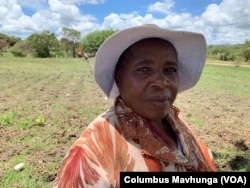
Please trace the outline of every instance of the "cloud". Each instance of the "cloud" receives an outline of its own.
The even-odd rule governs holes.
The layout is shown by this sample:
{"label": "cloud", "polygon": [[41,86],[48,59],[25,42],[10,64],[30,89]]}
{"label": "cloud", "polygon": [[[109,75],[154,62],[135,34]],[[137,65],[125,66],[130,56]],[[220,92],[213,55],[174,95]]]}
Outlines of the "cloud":
{"label": "cloud", "polygon": [[[96,21],[95,17],[91,15],[82,15],[79,9],[76,5],[72,4],[66,4],[59,0],[38,1],[34,0],[27,0],[17,1],[11,0],[11,3],[7,3],[4,0],[0,7],[0,32],[9,33],[14,36],[19,36],[25,38],[30,35],[34,33],[38,33],[47,30],[53,31],[59,35],[62,27],[82,28],[79,24],[86,23],[85,25],[90,25],[94,26],[96,24],[88,24]],[[21,5],[31,7],[37,10],[33,15],[29,16],[25,15],[23,11]],[[75,2],[79,3],[88,2],[86,1],[76,1]],[[88,1],[89,2],[94,3],[98,1]],[[46,3],[41,5],[41,2]]]}
{"label": "cloud", "polygon": [[157,2],[153,4],[152,4],[148,7],[148,11],[151,12],[158,12],[166,14],[170,13],[172,8],[173,8],[175,4],[173,0],[165,0],[162,2]]}
{"label": "cloud", "polygon": [[1,2],[3,3],[0,7],[0,20],[1,22],[11,20],[18,18],[23,15],[22,9],[20,5],[16,4],[9,4],[5,2]]}
{"label": "cloud", "polygon": [[250,0],[243,0],[239,1],[235,0],[225,0],[219,5],[214,4],[210,4],[207,8],[205,12],[201,16],[201,18],[206,26],[206,27],[210,27],[210,33],[206,34],[212,37],[209,39],[215,43],[241,43],[245,41],[246,37],[250,38],[250,8],[249,10],[250,4]]}
{"label": "cloud", "polygon": [[[91,4],[97,7],[101,4],[106,3],[105,0],[22,0],[0,0],[0,32],[24,38],[35,32],[41,32],[44,30],[50,30],[60,37],[60,31],[62,27],[70,27],[78,30],[84,35],[95,30],[106,29],[123,29],[127,27],[149,23],[153,23],[165,28],[172,29],[195,31],[203,33],[206,37],[209,44],[227,44],[241,43],[250,38],[250,0],[229,0],[215,1],[203,8],[205,11],[198,16],[194,16],[191,12],[186,12],[176,13],[174,10],[176,1],[171,0],[155,1],[156,2],[148,5],[146,0],[143,5],[135,6],[134,11],[128,12],[111,13],[105,16],[102,23],[98,22],[94,11],[91,15],[83,13],[80,8],[88,4]],[[143,6],[145,11],[142,11],[141,6]],[[29,15],[27,10],[31,10]]]}
{"label": "cloud", "polygon": [[49,7],[50,11],[58,15],[59,20],[64,24],[70,23],[75,21],[74,20],[80,17],[81,17],[81,15],[78,7],[74,5],[62,4],[64,3],[58,0],[48,0]]}

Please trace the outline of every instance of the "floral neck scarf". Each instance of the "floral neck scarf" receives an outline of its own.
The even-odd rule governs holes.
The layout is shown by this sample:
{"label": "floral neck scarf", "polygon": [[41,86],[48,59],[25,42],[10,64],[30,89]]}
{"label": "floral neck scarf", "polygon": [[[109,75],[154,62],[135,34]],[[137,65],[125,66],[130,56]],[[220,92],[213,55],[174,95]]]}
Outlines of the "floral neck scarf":
{"label": "floral neck scarf", "polygon": [[[181,146],[182,150],[178,149],[169,138],[168,138],[162,133],[156,130],[153,126],[150,122],[142,118],[136,114],[118,97],[115,102],[115,112],[117,115],[120,126],[121,131],[124,136],[127,140],[133,140],[141,145],[141,151],[142,155],[147,156],[153,157],[165,163],[173,163],[185,166],[188,171],[215,171],[214,163],[210,161],[212,157],[208,155],[210,151],[200,140],[198,140],[188,127],[180,115],[180,110],[173,105],[168,116],[164,120],[168,121],[176,135],[177,139]],[[203,152],[208,150],[208,152]]]}

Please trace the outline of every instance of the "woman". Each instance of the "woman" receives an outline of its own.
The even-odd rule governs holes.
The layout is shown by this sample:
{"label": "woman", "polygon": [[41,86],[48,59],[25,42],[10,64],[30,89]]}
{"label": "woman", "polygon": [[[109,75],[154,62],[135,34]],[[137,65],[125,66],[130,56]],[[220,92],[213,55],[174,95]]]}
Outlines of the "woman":
{"label": "woman", "polygon": [[96,118],[84,131],[80,137],[71,148],[62,163],[57,177],[55,181],[55,187],[119,187],[120,177],[120,172],[133,171],[156,172],[179,171],[216,171],[213,157],[208,147],[193,134],[184,120],[178,108],[173,105],[178,93],[182,92],[194,86],[199,80],[206,59],[206,42],[203,35],[196,33],[165,30],[153,25],[144,25],[146,26],[133,27],[116,33],[107,39],[101,46],[96,54],[95,67],[95,80],[107,97],[115,99],[113,107]]}

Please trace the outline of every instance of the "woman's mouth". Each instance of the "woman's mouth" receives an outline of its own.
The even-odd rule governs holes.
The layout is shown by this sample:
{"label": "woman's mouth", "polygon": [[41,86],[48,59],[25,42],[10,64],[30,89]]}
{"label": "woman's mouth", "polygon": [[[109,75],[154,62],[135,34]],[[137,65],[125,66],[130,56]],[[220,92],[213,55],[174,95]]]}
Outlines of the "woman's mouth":
{"label": "woman's mouth", "polygon": [[158,106],[164,106],[169,105],[170,101],[170,98],[169,97],[155,96],[156,97],[151,97],[147,100],[152,104]]}

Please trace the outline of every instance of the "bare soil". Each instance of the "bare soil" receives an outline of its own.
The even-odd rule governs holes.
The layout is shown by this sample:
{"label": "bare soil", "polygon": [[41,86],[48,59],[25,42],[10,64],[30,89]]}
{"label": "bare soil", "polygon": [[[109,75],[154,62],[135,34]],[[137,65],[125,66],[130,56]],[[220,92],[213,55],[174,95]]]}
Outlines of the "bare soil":
{"label": "bare soil", "polygon": [[[90,121],[98,114],[112,104],[112,102],[105,100],[101,91],[96,87],[89,89],[86,97],[86,84],[94,84],[91,73],[80,74],[80,73],[69,74],[64,78],[64,73],[60,69],[57,73],[50,75],[38,74],[34,76],[30,74],[28,70],[21,70],[20,75],[13,76],[11,70],[2,76],[0,98],[0,114],[9,114],[15,109],[17,113],[14,121],[7,125],[0,125],[0,179],[5,177],[7,171],[20,160],[10,161],[16,156],[26,156],[23,160],[27,161],[33,170],[30,176],[34,179],[42,179],[42,181],[50,183],[54,180],[58,168],[62,158],[73,142],[79,137],[81,133]],[[217,96],[209,95],[205,96],[194,89],[179,95],[177,99],[176,104],[182,111],[194,132],[202,139],[206,142],[213,152],[216,160],[216,165],[220,171],[236,171],[250,163],[248,156],[250,151],[250,126],[249,122],[250,112],[250,103],[249,98],[235,98],[225,95]],[[40,114],[45,117],[45,122],[36,123],[36,121]],[[44,143],[47,148],[42,148],[38,146],[34,147],[34,143]],[[31,119],[33,124],[25,127],[25,121]],[[24,126],[21,130],[14,126],[19,123]],[[4,83],[9,78],[13,81]],[[199,124],[198,126],[194,126],[194,123]],[[237,153],[232,153],[236,149]],[[228,153],[224,151],[233,151]]]}

